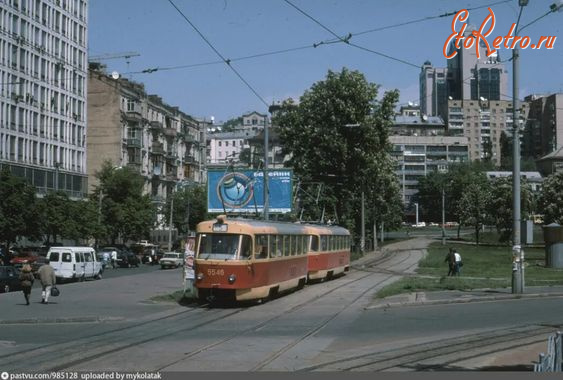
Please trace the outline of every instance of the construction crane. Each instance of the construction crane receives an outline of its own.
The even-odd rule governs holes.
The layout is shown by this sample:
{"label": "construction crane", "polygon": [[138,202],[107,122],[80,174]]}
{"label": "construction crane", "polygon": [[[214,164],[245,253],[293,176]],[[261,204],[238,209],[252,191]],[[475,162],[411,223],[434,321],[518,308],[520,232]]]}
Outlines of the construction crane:
{"label": "construction crane", "polygon": [[98,61],[115,59],[124,58],[127,60],[132,57],[140,56],[141,55],[137,52],[122,52],[124,53],[103,54],[102,55],[90,56],[89,59],[91,61]]}
{"label": "construction crane", "polygon": [[89,61],[94,62],[99,62],[105,60],[110,60],[115,59],[124,58],[127,65],[127,69],[128,73],[130,71],[129,66],[131,57],[136,57],[141,55],[137,52],[123,52],[121,53],[114,53],[106,54],[91,56],[89,57]]}

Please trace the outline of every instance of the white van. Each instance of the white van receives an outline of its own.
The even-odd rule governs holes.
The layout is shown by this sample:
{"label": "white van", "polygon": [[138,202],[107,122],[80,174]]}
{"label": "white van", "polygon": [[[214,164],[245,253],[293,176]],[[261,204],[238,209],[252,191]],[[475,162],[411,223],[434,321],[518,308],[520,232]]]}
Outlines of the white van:
{"label": "white van", "polygon": [[74,279],[75,280],[82,280],[86,278],[101,278],[103,270],[101,262],[98,261],[94,249],[90,247],[51,247],[47,255],[51,266],[54,270],[58,280]]}

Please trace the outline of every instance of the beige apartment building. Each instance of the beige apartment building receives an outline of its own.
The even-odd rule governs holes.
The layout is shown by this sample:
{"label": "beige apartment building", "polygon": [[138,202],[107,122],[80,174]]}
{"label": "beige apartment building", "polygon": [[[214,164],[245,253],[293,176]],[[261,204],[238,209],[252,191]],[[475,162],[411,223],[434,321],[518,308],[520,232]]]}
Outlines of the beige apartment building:
{"label": "beige apartment building", "polygon": [[116,167],[128,166],[134,169],[145,178],[145,193],[150,194],[155,201],[163,201],[179,183],[203,183],[206,179],[206,168],[205,164],[206,150],[205,142],[208,122],[197,119],[164,102],[159,96],[147,94],[143,85],[124,78],[115,79],[104,72],[102,65],[91,64],[88,79],[88,160],[89,192],[98,183],[95,174],[106,160],[111,160]]}
{"label": "beige apartment building", "polygon": [[[480,100],[448,100],[448,135],[453,136],[464,136],[468,138],[469,154],[470,161],[479,160],[491,160],[498,166],[501,161],[501,136],[503,131],[508,138],[512,137],[513,115],[512,102],[503,100],[489,100],[484,98]],[[522,125],[527,116],[529,108],[527,102],[521,102],[520,116]]]}

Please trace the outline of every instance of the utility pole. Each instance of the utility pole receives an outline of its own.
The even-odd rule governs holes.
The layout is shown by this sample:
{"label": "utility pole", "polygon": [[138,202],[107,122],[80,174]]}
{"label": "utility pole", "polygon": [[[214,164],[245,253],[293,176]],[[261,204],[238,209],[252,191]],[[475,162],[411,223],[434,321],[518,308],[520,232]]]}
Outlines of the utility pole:
{"label": "utility pole", "polygon": [[[513,74],[513,116],[513,171],[512,175],[513,185],[513,245],[512,249],[513,255],[512,278],[512,294],[523,294],[523,252],[521,246],[521,210],[520,177],[520,154],[519,123],[519,50],[515,44],[512,52]],[[518,26],[523,9],[529,0],[519,0],[520,10],[514,34],[516,36],[518,32]]]}
{"label": "utility pole", "polygon": [[363,191],[362,190],[361,197],[361,232],[360,249],[362,254],[366,253],[365,252],[365,196]]}
{"label": "utility pole", "polygon": [[59,173],[60,163],[56,161],[54,162],[55,172],[55,192],[58,192],[59,188]]}
{"label": "utility pole", "polygon": [[445,222],[445,189],[446,188],[442,187],[442,245],[446,245]]}
{"label": "utility pole", "polygon": [[174,194],[174,188],[171,193],[170,213],[169,227],[168,238],[168,251],[171,252],[172,248],[172,228],[173,222],[172,224],[173,218],[173,214]]}
{"label": "utility pole", "polygon": [[263,182],[264,212],[263,214],[265,222],[269,220],[269,197],[268,184],[269,180],[268,175],[268,152],[269,148],[268,143],[269,143],[268,128],[267,123],[264,123],[264,159],[263,174],[264,178]]}

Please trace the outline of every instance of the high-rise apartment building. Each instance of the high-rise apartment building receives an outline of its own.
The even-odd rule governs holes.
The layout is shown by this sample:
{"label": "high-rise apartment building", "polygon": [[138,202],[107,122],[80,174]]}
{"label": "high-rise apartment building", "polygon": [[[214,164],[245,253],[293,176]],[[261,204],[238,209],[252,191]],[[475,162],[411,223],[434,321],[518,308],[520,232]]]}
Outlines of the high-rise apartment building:
{"label": "high-rise apartment building", "polygon": [[76,198],[84,196],[87,190],[86,112],[87,70],[87,0],[2,0],[0,4],[0,164],[34,185],[40,194],[50,190],[61,190]]}
{"label": "high-rise apartment building", "polygon": [[563,146],[563,93],[547,95],[530,95],[524,99],[529,103],[530,109],[524,130],[523,145],[523,156],[537,159],[549,154],[554,151]]}
{"label": "high-rise apartment building", "polygon": [[[448,56],[457,50],[457,53],[454,57],[447,60],[447,68],[448,76],[447,80],[448,94],[455,100],[478,100],[482,98],[489,100],[498,100],[511,98],[507,94],[507,72],[504,65],[501,61],[497,51],[488,58],[486,54],[487,50],[484,42],[480,40],[479,51],[479,57],[477,57],[477,52],[474,47],[467,49],[462,47],[457,49],[452,41],[448,49]],[[475,29],[470,26],[465,33],[466,37]]]}
{"label": "high-rise apartment building", "polygon": [[429,61],[426,61],[422,67],[419,77],[420,101],[420,109],[423,114],[429,116],[439,116],[443,118],[447,117],[447,103],[448,97],[447,78],[448,68],[439,68],[433,67]]}
{"label": "high-rise apartment building", "polygon": [[98,183],[94,173],[100,170],[104,161],[109,160],[116,166],[128,166],[135,170],[145,178],[144,192],[151,195],[155,201],[165,199],[180,182],[202,183],[206,180],[205,169],[206,146],[205,141],[208,124],[205,120],[199,120],[182,112],[178,108],[164,103],[160,97],[146,93],[143,85],[123,78],[115,79],[103,72],[103,68],[92,65],[89,75],[88,102],[88,170],[90,191]]}
{"label": "high-rise apartment building", "polygon": [[[468,138],[469,154],[470,160],[490,160],[499,165],[501,161],[501,135],[512,136],[513,114],[512,101],[497,100],[495,101],[486,99],[480,100],[475,100],[449,100],[448,117],[448,134],[451,136],[464,136]],[[528,113],[528,104],[522,101],[520,112],[521,117],[525,118]]]}

